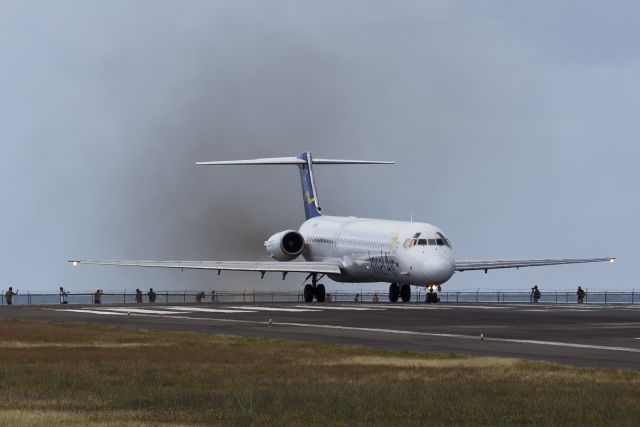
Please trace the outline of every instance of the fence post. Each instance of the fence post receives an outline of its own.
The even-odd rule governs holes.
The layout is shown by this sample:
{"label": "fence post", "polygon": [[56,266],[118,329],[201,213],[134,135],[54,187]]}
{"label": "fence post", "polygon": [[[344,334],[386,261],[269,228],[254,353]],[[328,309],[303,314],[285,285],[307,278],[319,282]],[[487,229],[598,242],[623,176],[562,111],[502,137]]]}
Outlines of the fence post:
{"label": "fence post", "polygon": [[123,304],[126,304],[126,288],[123,293]]}
{"label": "fence post", "polygon": [[634,289],[632,289],[631,303],[633,306],[634,302]]}
{"label": "fence post", "polygon": [[186,303],[186,289],[183,293],[183,303]]}
{"label": "fence post", "polygon": [[558,293],[556,290],[555,295],[555,303],[558,304]]}
{"label": "fence post", "polygon": [[165,301],[168,305],[169,300],[168,302],[168,292],[166,289],[165,294]]}
{"label": "fence post", "polygon": [[607,291],[605,291],[604,300],[604,304],[607,304]]}
{"label": "fence post", "polygon": [[477,290],[476,295],[476,301],[478,304],[479,300],[479,290]]}
{"label": "fence post", "polygon": [[27,295],[27,304],[29,305],[31,304],[31,300],[30,293],[28,290]]}

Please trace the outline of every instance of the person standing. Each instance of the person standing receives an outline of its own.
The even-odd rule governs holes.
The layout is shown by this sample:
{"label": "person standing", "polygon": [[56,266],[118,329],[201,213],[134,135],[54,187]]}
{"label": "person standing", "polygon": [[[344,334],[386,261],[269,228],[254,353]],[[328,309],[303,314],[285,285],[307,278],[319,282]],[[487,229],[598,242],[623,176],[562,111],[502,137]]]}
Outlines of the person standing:
{"label": "person standing", "polygon": [[7,304],[8,305],[12,305],[12,299],[14,295],[17,295],[17,291],[15,292],[14,293],[12,287],[9,287],[7,291],[5,293],[5,297]]}
{"label": "person standing", "polygon": [[203,291],[201,291],[196,294],[196,301],[197,303],[201,303],[205,297],[205,292]]}
{"label": "person standing", "polygon": [[150,288],[148,293],[149,303],[155,303],[156,299],[156,294],[153,289],[154,288]]}
{"label": "person standing", "polygon": [[94,304],[101,304],[102,291],[99,288],[94,294]]}
{"label": "person standing", "polygon": [[580,304],[584,304],[585,292],[579,285],[576,293],[577,299],[577,303]]}
{"label": "person standing", "polygon": [[534,303],[538,303],[539,300],[541,296],[541,292],[539,290],[537,285],[534,285],[533,289],[532,287],[532,298]]}
{"label": "person standing", "polygon": [[136,289],[135,299],[137,304],[141,304],[143,303],[142,298],[142,293],[140,289]]}
{"label": "person standing", "polygon": [[61,285],[59,289],[60,303],[62,304],[66,304],[68,303],[67,299],[68,295],[67,290],[66,292],[62,286]]}

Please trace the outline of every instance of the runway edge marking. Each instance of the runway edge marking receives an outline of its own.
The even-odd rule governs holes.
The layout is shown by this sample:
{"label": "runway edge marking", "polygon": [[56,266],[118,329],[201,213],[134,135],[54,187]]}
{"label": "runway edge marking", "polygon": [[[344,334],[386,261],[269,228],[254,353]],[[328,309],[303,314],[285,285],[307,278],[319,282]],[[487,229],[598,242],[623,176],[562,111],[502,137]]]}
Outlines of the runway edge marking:
{"label": "runway edge marking", "polygon": [[[323,325],[287,322],[272,322],[271,325],[289,326],[313,328],[341,330],[347,330],[419,336],[453,338],[473,340],[478,340],[478,336],[474,336],[458,334],[434,333],[415,331],[408,331],[389,329],[353,327],[333,325]],[[557,342],[553,341],[529,340],[519,339],[493,338],[485,337],[484,341],[488,341],[551,346],[574,348],[578,348],[636,353],[640,353],[640,349],[635,348],[603,346],[586,344]],[[237,323],[265,325],[269,322],[234,319],[223,319],[196,317],[175,315],[160,315],[135,313],[135,315],[141,317],[149,317],[175,319],[199,320],[228,323]],[[66,310],[54,309],[54,311],[74,311],[74,310]],[[83,313],[88,311],[75,310]],[[107,314],[103,312],[101,314]]]}

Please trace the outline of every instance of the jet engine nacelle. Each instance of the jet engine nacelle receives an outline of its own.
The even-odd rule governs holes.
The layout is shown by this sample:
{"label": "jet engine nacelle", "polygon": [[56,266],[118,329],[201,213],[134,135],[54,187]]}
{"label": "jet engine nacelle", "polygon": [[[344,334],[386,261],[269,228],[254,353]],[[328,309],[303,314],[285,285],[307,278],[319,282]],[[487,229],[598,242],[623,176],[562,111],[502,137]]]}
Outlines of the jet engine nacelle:
{"label": "jet engine nacelle", "polygon": [[294,230],[287,230],[275,234],[268,239],[265,243],[266,250],[269,256],[279,261],[290,261],[295,259],[303,252],[305,244],[304,237],[298,232]]}

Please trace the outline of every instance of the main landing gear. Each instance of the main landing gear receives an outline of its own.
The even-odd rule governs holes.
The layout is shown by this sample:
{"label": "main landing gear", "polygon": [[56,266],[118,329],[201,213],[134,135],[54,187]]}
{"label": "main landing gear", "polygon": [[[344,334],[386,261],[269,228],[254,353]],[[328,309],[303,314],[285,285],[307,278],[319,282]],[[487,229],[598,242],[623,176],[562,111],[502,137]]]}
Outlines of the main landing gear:
{"label": "main landing gear", "polygon": [[389,301],[394,303],[398,301],[399,297],[403,303],[410,302],[411,298],[411,289],[410,285],[406,284],[402,284],[400,287],[397,283],[391,283],[389,289]]}
{"label": "main landing gear", "polygon": [[304,301],[307,303],[313,302],[314,296],[317,302],[325,302],[326,293],[325,286],[317,283],[319,279],[318,280],[317,274],[313,273],[306,278],[305,281],[311,278],[312,282],[311,284],[306,284],[303,291],[304,295]]}

